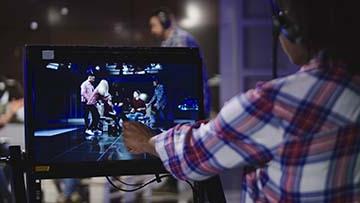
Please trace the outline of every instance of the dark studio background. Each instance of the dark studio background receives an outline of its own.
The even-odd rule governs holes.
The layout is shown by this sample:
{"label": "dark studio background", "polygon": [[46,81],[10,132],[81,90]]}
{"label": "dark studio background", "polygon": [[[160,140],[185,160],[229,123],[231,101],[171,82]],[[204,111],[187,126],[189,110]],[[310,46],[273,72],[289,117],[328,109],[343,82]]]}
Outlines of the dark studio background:
{"label": "dark studio background", "polygon": [[[157,46],[161,43],[151,35],[148,24],[149,16],[153,10],[163,6],[169,7],[175,14],[179,22],[189,17],[189,5],[194,4],[199,9],[201,18],[200,23],[186,28],[198,41],[202,49],[209,77],[212,96],[212,107],[214,112],[218,112],[223,103],[235,95],[254,86],[257,81],[271,79],[271,71],[272,31],[269,6],[266,0],[102,0],[87,1],[83,0],[2,0],[0,4],[0,74],[8,77],[17,79],[22,82],[22,60],[23,48],[25,44],[89,45],[110,46]],[[222,174],[222,180],[228,202],[239,202],[239,189],[241,185],[241,169],[236,168]],[[279,47],[278,74],[283,75],[297,71]],[[32,30],[30,26],[32,22],[38,22],[38,29]],[[23,133],[19,137],[23,143]],[[68,9],[67,15],[65,15],[64,8]],[[13,131],[2,131],[6,133]]]}
{"label": "dark studio background", "polygon": [[[82,0],[72,1],[50,0],[46,1],[36,0],[7,0],[1,2],[0,13],[0,25],[1,29],[0,40],[0,75],[2,75],[22,81],[22,60],[23,48],[25,44],[46,44],[69,45],[88,45],[111,46],[159,46],[160,41],[151,35],[148,24],[149,17],[153,11],[160,7],[164,6],[170,8],[179,22],[189,16],[187,9],[188,3],[195,3],[201,10],[202,20],[200,24],[185,29],[195,36],[201,46],[208,70],[209,79],[219,73],[218,72],[218,0],[212,0],[188,1],[178,0],[124,0],[88,1]],[[218,93],[218,88],[212,88],[213,104],[214,109],[218,109]],[[34,21],[38,24],[37,29],[31,29],[31,25]]]}

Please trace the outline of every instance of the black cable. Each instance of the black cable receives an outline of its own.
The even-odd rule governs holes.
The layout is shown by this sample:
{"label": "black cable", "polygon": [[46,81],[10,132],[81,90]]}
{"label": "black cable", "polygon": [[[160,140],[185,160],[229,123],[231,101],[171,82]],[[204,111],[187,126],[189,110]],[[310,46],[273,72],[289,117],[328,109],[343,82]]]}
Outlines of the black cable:
{"label": "black cable", "polygon": [[113,177],[114,179],[123,184],[127,186],[136,187],[142,186],[144,184],[139,183],[137,184],[127,183],[123,181],[117,177]]}
{"label": "black cable", "polygon": [[[155,178],[142,185],[139,187],[132,189],[124,189],[117,186],[116,186],[108,176],[106,176],[106,178],[111,185],[116,189],[124,192],[133,192],[139,190],[152,183],[158,180],[156,179],[158,178]],[[172,175],[161,175],[163,176],[159,176],[159,178],[169,177]]]}
{"label": "black cable", "polygon": [[[111,185],[116,189],[120,191],[127,192],[133,192],[139,190],[152,183],[156,181],[158,181],[159,178],[172,177],[171,175],[162,175],[152,179],[151,180],[144,184],[132,184],[124,182],[117,178],[113,177],[114,178],[121,183],[128,186],[136,187],[138,188],[130,189],[125,189],[121,188],[114,184],[114,183],[107,175],[106,178]],[[185,182],[190,186],[193,192],[195,192],[195,189],[191,182],[186,180]]]}
{"label": "black cable", "polygon": [[195,189],[191,182],[187,180],[185,180],[186,184],[187,182],[188,184],[191,188],[194,193],[195,191]]}
{"label": "black cable", "polygon": [[277,28],[273,25],[273,31],[272,48],[272,78],[275,79],[278,77],[277,70],[277,58],[278,42],[279,32]]}
{"label": "black cable", "polygon": [[278,68],[277,65],[278,55],[277,57],[278,51],[278,43],[280,32],[281,27],[281,23],[279,20],[278,15],[280,11],[275,4],[273,0],[270,0],[272,19],[272,79],[274,79],[278,77],[277,68]]}

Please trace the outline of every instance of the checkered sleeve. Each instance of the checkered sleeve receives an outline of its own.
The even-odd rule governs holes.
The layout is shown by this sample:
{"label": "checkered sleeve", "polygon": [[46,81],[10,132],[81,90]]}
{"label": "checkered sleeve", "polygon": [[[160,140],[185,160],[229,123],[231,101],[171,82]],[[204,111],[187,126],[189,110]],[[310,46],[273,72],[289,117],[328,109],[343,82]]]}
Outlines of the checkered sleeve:
{"label": "checkered sleeve", "polygon": [[273,151],[282,143],[283,137],[283,129],[280,127],[279,122],[272,114],[273,102],[276,96],[276,92],[271,85],[270,86],[248,91],[247,93],[236,96],[226,103],[217,117],[213,120],[206,124],[184,125],[179,125],[161,134],[157,135],[155,144],[156,150],[164,164],[167,170],[179,179],[202,180],[219,173],[224,170],[239,166],[260,166],[265,164],[273,158]]}

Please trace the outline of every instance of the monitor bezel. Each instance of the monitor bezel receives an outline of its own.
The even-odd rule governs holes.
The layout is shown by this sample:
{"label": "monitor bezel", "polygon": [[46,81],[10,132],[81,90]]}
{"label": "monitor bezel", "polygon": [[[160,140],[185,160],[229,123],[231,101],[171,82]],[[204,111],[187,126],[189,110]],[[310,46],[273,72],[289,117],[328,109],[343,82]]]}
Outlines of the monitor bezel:
{"label": "monitor bezel", "polygon": [[[135,60],[139,58],[143,61],[162,61],[166,62],[179,61],[197,64],[198,70],[198,91],[201,102],[204,98],[203,91],[202,59],[198,48],[175,48],[153,47],[111,47],[89,46],[53,46],[31,45],[25,45],[24,66],[25,100],[25,147],[28,171],[35,179],[62,178],[78,178],[102,176],[137,175],[148,174],[154,174],[167,173],[160,159],[142,159],[96,162],[64,163],[38,163],[34,158],[35,149],[34,148],[34,137],[33,118],[34,96],[32,92],[34,83],[34,68],[41,68],[35,65],[41,59],[40,55],[43,50],[54,50],[56,54],[53,61],[60,61],[66,58],[71,60],[72,57],[78,57],[84,55],[95,57],[91,60],[111,60],[114,56],[119,60],[120,56],[130,61]],[[200,101],[199,108],[199,119],[204,119],[204,106]]]}

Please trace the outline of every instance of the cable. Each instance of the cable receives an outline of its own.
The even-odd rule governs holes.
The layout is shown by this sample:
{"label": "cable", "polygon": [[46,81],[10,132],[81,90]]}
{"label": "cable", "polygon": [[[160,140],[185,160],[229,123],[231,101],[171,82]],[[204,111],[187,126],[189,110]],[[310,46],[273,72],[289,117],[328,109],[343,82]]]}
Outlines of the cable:
{"label": "cable", "polygon": [[278,43],[280,32],[280,28],[281,24],[279,20],[276,16],[278,15],[280,11],[279,9],[275,4],[273,0],[270,0],[271,9],[272,17],[272,59],[272,79],[276,79],[278,77],[277,68],[278,52],[277,54],[278,48]]}
{"label": "cable", "polygon": [[195,190],[194,185],[191,184],[193,183],[189,182],[191,181],[185,180],[186,184],[187,182],[188,184],[191,188],[194,193]]}
{"label": "cable", "polygon": [[136,184],[127,183],[123,181],[117,177],[113,177],[114,179],[127,186],[136,187],[137,187],[144,185],[140,183]]}
{"label": "cable", "polygon": [[[119,187],[115,184],[114,183],[107,175],[106,178],[111,185],[116,189],[125,192],[133,192],[139,190],[152,183],[156,181],[158,181],[158,179],[161,179],[167,177],[173,177],[170,175],[162,175],[155,178],[154,178],[144,184],[133,184],[127,183],[123,181],[122,181],[116,177],[112,177],[114,178],[121,183],[128,186],[136,187],[138,188],[130,189],[124,189]],[[191,182],[186,180],[185,182],[190,186],[193,192],[195,191],[195,189]]]}
{"label": "cable", "polygon": [[[155,178],[142,185],[139,187],[132,189],[124,189],[119,187],[115,185],[111,179],[107,176],[106,177],[106,178],[111,185],[115,188],[121,191],[126,192],[133,192],[143,188],[148,185],[158,180],[156,179],[158,178]],[[165,177],[169,177],[172,175],[163,175],[158,177],[160,178],[160,179]]]}
{"label": "cable", "polygon": [[275,26],[273,26],[273,30],[272,45],[272,78],[275,79],[278,77],[277,70],[277,62],[278,56],[277,58],[278,42],[278,38],[280,33],[279,32]]}

